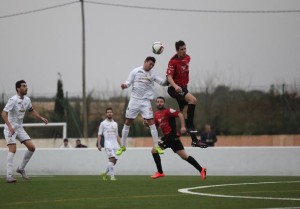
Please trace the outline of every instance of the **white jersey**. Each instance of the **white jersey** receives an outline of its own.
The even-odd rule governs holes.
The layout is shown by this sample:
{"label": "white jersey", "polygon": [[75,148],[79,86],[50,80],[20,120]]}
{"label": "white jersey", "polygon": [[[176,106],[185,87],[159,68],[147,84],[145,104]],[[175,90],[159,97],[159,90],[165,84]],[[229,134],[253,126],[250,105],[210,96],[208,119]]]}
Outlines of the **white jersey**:
{"label": "white jersey", "polygon": [[148,71],[144,71],[143,66],[136,68],[131,71],[127,80],[124,84],[127,84],[129,88],[132,84],[132,89],[131,96],[132,98],[143,99],[153,99],[154,97],[154,82],[158,83],[158,84],[163,86],[167,85],[166,83],[166,79],[163,79],[159,77],[152,72],[152,70]]}
{"label": "white jersey", "polygon": [[113,120],[111,120],[105,119],[105,120],[101,122],[99,127],[98,134],[99,135],[103,135],[104,137],[104,148],[113,149],[119,149],[119,145],[117,141],[118,136],[118,127],[117,123]]}
{"label": "white jersey", "polygon": [[23,126],[22,125],[26,110],[30,110],[29,111],[33,110],[31,101],[29,97],[25,96],[22,99],[19,95],[15,95],[9,99],[6,105],[3,110],[3,111],[8,112],[8,120],[14,128],[21,126]]}

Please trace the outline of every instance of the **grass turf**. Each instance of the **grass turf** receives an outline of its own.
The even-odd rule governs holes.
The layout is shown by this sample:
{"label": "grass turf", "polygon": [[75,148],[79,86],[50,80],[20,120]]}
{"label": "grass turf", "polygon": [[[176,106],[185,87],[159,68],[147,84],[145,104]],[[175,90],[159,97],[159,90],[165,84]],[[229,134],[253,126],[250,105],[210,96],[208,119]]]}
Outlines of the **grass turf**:
{"label": "grass turf", "polygon": [[[220,176],[210,176],[203,182],[199,176],[167,176],[163,178],[153,180],[148,176],[117,176],[118,181],[102,181],[101,176],[61,176],[45,177],[41,176],[39,177],[31,177],[30,181],[25,181],[18,177],[18,183],[12,184],[5,183],[5,179],[0,179],[0,208],[11,209],[49,209],[59,209],[63,208],[74,209],[152,209],[194,209],[198,208],[205,209],[233,209],[276,208],[300,208],[300,181],[300,177],[276,177]],[[291,198],[295,198],[299,200],[267,200],[217,197],[211,197],[180,193],[177,189],[212,185],[225,184],[267,182],[279,182],[283,181],[299,181],[292,183],[261,184],[219,187],[192,190],[198,192],[226,195],[264,197]]]}

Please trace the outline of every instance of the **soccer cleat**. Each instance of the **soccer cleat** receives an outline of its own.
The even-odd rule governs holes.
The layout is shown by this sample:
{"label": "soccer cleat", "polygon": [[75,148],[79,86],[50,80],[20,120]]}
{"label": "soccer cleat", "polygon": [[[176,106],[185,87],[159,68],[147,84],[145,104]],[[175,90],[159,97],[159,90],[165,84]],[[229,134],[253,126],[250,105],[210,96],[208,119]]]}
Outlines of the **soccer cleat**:
{"label": "soccer cleat", "polygon": [[206,173],[207,169],[203,167],[202,168],[202,169],[200,173],[203,181],[204,180],[206,179]]}
{"label": "soccer cleat", "polygon": [[126,147],[125,146],[121,146],[119,150],[117,150],[116,155],[121,155],[125,150],[126,152]]}
{"label": "soccer cleat", "polygon": [[112,181],[116,181],[117,180],[113,175],[110,180]]}
{"label": "soccer cleat", "polygon": [[104,173],[99,174],[101,175],[103,180],[106,181],[108,178],[106,174]]}
{"label": "soccer cleat", "polygon": [[22,178],[26,180],[29,180],[29,178],[26,174],[26,173],[24,169],[22,170],[18,168],[17,168],[16,172],[20,174],[21,174]]}
{"label": "soccer cleat", "polygon": [[16,179],[12,177],[8,177],[7,179],[6,177],[6,182],[9,183],[15,183],[17,180]]}
{"label": "soccer cleat", "polygon": [[159,147],[155,147],[155,149],[158,153],[159,154],[164,154],[164,151],[161,147],[157,146]]}
{"label": "soccer cleat", "polygon": [[194,147],[207,148],[208,146],[208,145],[204,143],[199,140],[200,141],[195,142],[194,140],[191,144],[191,146]]}
{"label": "soccer cleat", "polygon": [[166,174],[162,173],[157,172],[155,173],[151,176],[152,179],[161,178],[159,177],[164,177],[165,175]]}

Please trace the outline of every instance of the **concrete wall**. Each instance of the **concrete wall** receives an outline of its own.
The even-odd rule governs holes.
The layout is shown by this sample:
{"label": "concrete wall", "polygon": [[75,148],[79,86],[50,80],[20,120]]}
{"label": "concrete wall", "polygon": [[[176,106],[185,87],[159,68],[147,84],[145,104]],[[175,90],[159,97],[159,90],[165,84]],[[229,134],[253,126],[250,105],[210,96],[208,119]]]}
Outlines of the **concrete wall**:
{"label": "concrete wall", "polygon": [[[204,149],[187,147],[186,151],[197,160],[200,164],[208,169],[207,175],[259,175],[282,176],[300,176],[300,147],[216,147]],[[28,175],[97,175],[104,170],[107,163],[107,158],[104,151],[100,152],[95,148],[79,149],[38,148],[33,156],[26,169]],[[150,148],[128,148],[128,150],[121,155],[116,168],[116,175],[150,175],[156,171],[156,168],[150,152]],[[163,168],[166,175],[198,175],[198,172],[189,164],[181,159],[169,149],[168,149],[164,155],[161,155]],[[5,175],[6,169],[6,161],[7,149],[0,149],[0,175]],[[14,169],[20,164],[26,150],[22,148],[17,150],[14,161]]]}

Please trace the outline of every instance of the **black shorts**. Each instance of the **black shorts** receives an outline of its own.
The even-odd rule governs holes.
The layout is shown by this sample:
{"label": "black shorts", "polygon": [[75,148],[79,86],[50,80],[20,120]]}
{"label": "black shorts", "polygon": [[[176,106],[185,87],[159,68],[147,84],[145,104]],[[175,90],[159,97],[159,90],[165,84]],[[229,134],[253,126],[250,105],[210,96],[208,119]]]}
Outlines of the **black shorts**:
{"label": "black shorts", "polygon": [[187,100],[186,102],[185,97],[188,92],[188,91],[187,87],[181,87],[182,89],[182,93],[180,93],[176,92],[175,88],[171,86],[167,88],[169,89],[167,90],[169,95],[173,98],[175,98],[179,106],[181,112],[183,110],[184,106],[188,105]]}
{"label": "black shorts", "polygon": [[164,143],[166,146],[166,148],[171,148],[173,151],[175,153],[180,150],[184,150],[184,147],[181,141],[179,136],[173,136],[173,137],[169,135],[170,136],[165,136],[160,139],[164,142]]}

